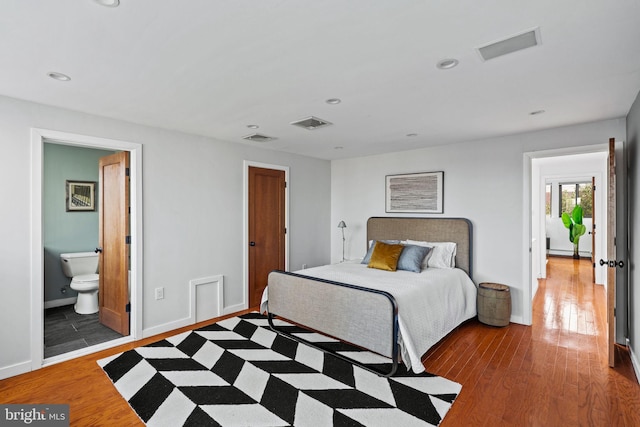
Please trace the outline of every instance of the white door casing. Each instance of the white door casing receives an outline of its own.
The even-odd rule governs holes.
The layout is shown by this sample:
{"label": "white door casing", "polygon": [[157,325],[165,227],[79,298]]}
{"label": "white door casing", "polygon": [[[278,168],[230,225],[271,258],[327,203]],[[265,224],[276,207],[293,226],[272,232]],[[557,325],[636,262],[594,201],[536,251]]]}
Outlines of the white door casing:
{"label": "white door casing", "polygon": [[[37,128],[31,128],[31,162],[32,166],[31,195],[31,274],[30,278],[31,300],[30,310],[31,314],[31,370],[35,370],[47,365],[59,362],[134,340],[142,337],[142,281],[143,277],[142,212],[142,144]],[[43,285],[44,281],[42,211],[43,143],[51,143],[100,149],[129,151],[131,158],[131,265],[130,277],[131,295],[131,335],[110,342],[47,359],[43,359],[44,317],[44,300]]]}

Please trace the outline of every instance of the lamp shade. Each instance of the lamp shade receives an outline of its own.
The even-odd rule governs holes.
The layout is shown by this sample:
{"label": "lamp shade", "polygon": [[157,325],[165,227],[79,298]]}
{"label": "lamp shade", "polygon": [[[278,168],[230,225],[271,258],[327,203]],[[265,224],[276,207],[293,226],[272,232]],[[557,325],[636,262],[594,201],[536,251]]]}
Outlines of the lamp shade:
{"label": "lamp shade", "polygon": [[345,228],[347,227],[344,221],[340,221],[338,225],[338,228]]}

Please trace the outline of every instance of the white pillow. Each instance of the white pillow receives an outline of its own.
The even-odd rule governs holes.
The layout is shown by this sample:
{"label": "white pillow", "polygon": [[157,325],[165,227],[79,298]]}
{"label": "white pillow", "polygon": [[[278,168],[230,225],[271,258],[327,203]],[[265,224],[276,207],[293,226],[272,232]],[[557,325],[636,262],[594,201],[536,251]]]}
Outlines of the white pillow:
{"label": "white pillow", "polygon": [[455,268],[455,258],[457,250],[457,244],[453,242],[430,242],[407,240],[406,243],[421,246],[433,247],[423,262],[423,268]]}

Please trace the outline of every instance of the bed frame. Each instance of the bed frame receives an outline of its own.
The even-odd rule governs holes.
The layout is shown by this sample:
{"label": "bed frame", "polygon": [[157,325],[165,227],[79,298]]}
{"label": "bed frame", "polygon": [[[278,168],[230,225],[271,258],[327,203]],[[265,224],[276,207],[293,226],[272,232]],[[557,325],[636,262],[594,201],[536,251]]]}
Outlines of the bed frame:
{"label": "bed frame", "polygon": [[[271,328],[278,333],[334,355],[379,375],[391,376],[396,372],[399,358],[398,331],[398,307],[392,295],[383,291],[276,270],[269,274],[268,322]],[[469,220],[462,218],[419,218],[373,217],[367,221],[367,240],[414,240],[435,242],[444,241],[457,243],[456,267],[463,269],[471,278],[472,270],[472,226]],[[392,365],[389,372],[382,372],[364,365],[345,356],[319,347],[276,327],[273,321],[275,316],[291,321],[298,325],[368,350],[391,359]]]}

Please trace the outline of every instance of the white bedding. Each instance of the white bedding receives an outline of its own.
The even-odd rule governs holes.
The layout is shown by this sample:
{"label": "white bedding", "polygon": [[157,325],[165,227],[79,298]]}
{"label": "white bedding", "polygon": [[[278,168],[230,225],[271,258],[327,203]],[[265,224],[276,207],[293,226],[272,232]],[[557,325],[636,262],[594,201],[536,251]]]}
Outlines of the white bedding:
{"label": "white bedding", "polygon": [[[404,271],[389,272],[370,268],[363,264],[352,262],[347,262],[296,271],[299,274],[386,291],[393,295],[397,303],[400,334],[399,340],[402,359],[406,366],[416,373],[424,372],[424,367],[420,359],[424,353],[461,323],[476,315],[476,287],[464,271],[456,268],[448,269],[427,268],[420,273]],[[267,292],[265,288],[261,309],[266,309]]]}

